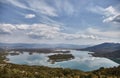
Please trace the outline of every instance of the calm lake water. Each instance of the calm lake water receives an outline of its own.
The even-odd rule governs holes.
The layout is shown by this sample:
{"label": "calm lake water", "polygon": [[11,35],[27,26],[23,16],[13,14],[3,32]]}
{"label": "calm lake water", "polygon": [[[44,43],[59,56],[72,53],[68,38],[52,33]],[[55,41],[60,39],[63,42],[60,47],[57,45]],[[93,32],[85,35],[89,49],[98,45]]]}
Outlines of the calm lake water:
{"label": "calm lake water", "polygon": [[56,62],[53,64],[52,64],[49,62],[48,61],[49,58],[46,56],[57,54],[55,53],[51,53],[47,54],[41,53],[34,53],[31,55],[27,52],[25,52],[22,54],[11,56],[13,55],[8,55],[7,58],[9,58],[9,62],[17,64],[21,64],[32,65],[40,65],[52,67],[59,67],[66,68],[77,69],[85,71],[89,71],[97,69],[101,67],[109,67],[118,66],[119,64],[109,59],[105,58],[98,57],[94,57],[91,55],[87,53],[91,53],[87,51],[81,51],[71,50],[71,55],[72,53],[75,57],[75,59],[69,60],[68,61]]}

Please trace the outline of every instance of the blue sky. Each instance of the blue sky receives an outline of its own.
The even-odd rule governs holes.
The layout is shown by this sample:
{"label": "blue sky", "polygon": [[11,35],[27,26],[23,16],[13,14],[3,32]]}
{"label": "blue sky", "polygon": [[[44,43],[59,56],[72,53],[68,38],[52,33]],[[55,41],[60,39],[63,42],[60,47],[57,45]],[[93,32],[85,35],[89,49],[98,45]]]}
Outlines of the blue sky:
{"label": "blue sky", "polygon": [[0,3],[0,42],[11,43],[52,43],[57,44],[55,43],[74,44],[95,44],[105,42],[120,42],[120,30],[119,32],[120,26],[120,1],[118,0],[1,0]]}

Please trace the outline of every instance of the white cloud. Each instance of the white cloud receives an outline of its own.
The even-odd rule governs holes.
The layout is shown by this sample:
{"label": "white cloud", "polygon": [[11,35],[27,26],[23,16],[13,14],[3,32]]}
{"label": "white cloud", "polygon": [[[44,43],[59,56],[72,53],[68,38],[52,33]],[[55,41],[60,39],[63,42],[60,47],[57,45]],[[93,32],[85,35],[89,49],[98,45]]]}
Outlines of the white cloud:
{"label": "white cloud", "polygon": [[33,38],[40,39],[55,39],[56,36],[57,38],[57,36],[60,31],[60,30],[59,26],[51,26],[43,24],[34,24],[30,27],[29,28],[30,32],[27,33],[27,35]]}
{"label": "white cloud", "polygon": [[120,23],[120,15],[117,16],[112,20],[118,22]]}
{"label": "white cloud", "polygon": [[107,41],[111,41],[109,40],[114,41],[112,40],[117,41],[118,41],[120,34],[120,32],[118,31],[103,31],[93,28],[88,28],[85,32],[73,33],[67,33],[63,32],[63,29],[59,26],[55,25],[39,24],[0,24],[1,29],[0,30],[0,42],[14,42],[31,43],[33,42],[38,43],[58,43],[56,42],[65,43],[75,43],[73,42],[78,43],[84,41],[92,41],[96,42],[103,41],[107,38],[106,42]]}
{"label": "white cloud", "polygon": [[29,27],[29,25],[25,24],[18,24],[14,26],[19,30],[27,30]]}
{"label": "white cloud", "polygon": [[24,18],[33,18],[37,16],[34,14],[28,14],[24,16],[26,17]]}
{"label": "white cloud", "polygon": [[[27,11],[23,12],[25,11],[21,11],[21,15],[24,15],[26,19],[27,18],[32,18],[36,17],[37,14],[37,18],[41,20],[37,20],[43,23],[47,23],[52,24],[58,23],[57,24],[61,22],[56,20],[55,20],[50,17],[60,17],[58,16],[63,14],[64,16],[65,14],[69,16],[75,15],[75,10],[76,10],[78,11],[72,3],[72,2],[68,0],[63,1],[59,0],[59,1],[54,0],[50,2],[54,4],[52,5],[48,2],[50,1],[44,0],[22,0],[24,1],[16,0],[4,0],[6,1],[2,1],[2,2],[13,5],[14,6],[20,8],[24,10],[28,10]],[[29,12],[33,11],[32,13],[35,13],[33,14],[29,13]],[[25,12],[26,12],[29,14],[25,14]]]}
{"label": "white cloud", "polygon": [[83,39],[99,39],[97,36],[91,35],[80,34],[74,33],[72,34],[61,32],[62,29],[58,26],[50,26],[42,24],[35,24],[30,27],[28,28],[32,31],[28,33],[27,34],[27,35],[33,38],[34,38],[38,39],[36,38],[41,39],[50,39],[57,40],[55,39],[62,40],[74,40],[78,39],[76,40]]}
{"label": "white cloud", "polygon": [[119,12],[114,8],[111,6],[107,7],[104,11],[105,11],[105,14],[106,18],[102,21],[105,22],[109,22],[113,21],[116,17],[116,16],[120,15],[120,12]]}
{"label": "white cloud", "polygon": [[105,38],[120,38],[120,31],[102,31],[98,29],[93,28],[89,28],[85,31],[88,33],[96,35],[101,36]]}
{"label": "white cloud", "polygon": [[106,16],[117,15],[119,14],[116,9],[112,6],[110,6],[106,8],[105,7],[104,11],[106,15]]}
{"label": "white cloud", "polygon": [[120,23],[120,22],[115,20],[116,18],[116,17],[120,15],[120,13],[115,7],[111,6],[110,6],[106,8],[105,8],[98,6],[94,6],[96,7],[92,7],[87,10],[89,10],[93,12],[104,16],[103,22],[115,22]]}
{"label": "white cloud", "polygon": [[[27,0],[24,2],[20,2],[20,0],[4,0],[6,1],[1,1],[5,3],[11,4],[20,8],[21,8],[33,11],[36,13],[42,14],[50,16],[58,16],[55,9],[47,4],[45,1],[46,0]],[[26,6],[26,4],[27,4],[27,5]]]}
{"label": "white cloud", "polygon": [[62,33],[62,36],[67,40],[74,40],[87,39],[99,40],[100,38],[94,35],[89,35],[80,33],[70,34]]}
{"label": "white cloud", "polygon": [[5,3],[9,3],[15,6],[25,9],[29,9],[26,5],[20,2],[18,1],[20,0],[6,0],[2,1]]}
{"label": "white cloud", "polygon": [[62,1],[61,0],[57,1],[56,0],[52,1],[54,3],[55,7],[54,7],[47,3],[47,1],[43,0],[27,0],[23,2],[22,2],[18,0],[6,0],[1,2],[8,3],[9,3],[20,8],[21,8],[34,11],[36,13],[42,14],[45,15],[54,17],[58,16],[58,15],[60,11],[63,15],[62,11],[63,12],[68,15],[73,15],[75,12],[75,8],[73,4],[72,5],[71,1],[68,0]]}
{"label": "white cloud", "polygon": [[16,31],[16,27],[10,24],[0,24],[0,34],[11,34],[15,29]]}
{"label": "white cloud", "polygon": [[73,15],[75,11],[75,9],[72,3],[68,0],[63,1],[61,0],[57,1],[55,0],[55,4],[58,11],[60,12],[64,12],[64,14],[71,15]]}
{"label": "white cloud", "polygon": [[26,24],[15,24],[17,25],[9,24],[1,24],[0,26],[3,28],[1,29],[5,31],[3,32],[11,33],[12,35],[12,37],[10,34],[9,36],[11,39],[11,41],[13,37],[14,38],[13,36],[17,37],[17,38],[21,38],[20,39],[17,40],[19,40],[22,38],[19,37],[24,37],[23,39],[27,40],[25,38],[36,40],[53,40],[51,41],[57,40],[59,41],[60,39],[61,42],[67,40],[67,41],[72,40],[88,39],[94,40],[99,39],[97,36],[93,35],[80,34],[76,33],[73,33],[71,34],[60,31],[63,29],[61,27],[56,25],[56,26],[44,24],[30,24],[32,25]]}
{"label": "white cloud", "polygon": [[33,1],[35,0],[31,0],[27,1],[28,4],[30,9],[36,12],[38,12],[42,14],[44,14],[50,16],[57,16],[56,9],[50,6],[43,0],[39,0]]}
{"label": "white cloud", "polygon": [[[29,18],[28,19],[36,17],[37,14],[37,18],[41,20],[36,20],[43,23],[52,24],[61,24],[55,20],[54,20],[50,17],[57,17],[58,16],[57,11],[57,9],[49,4],[48,4],[46,0],[26,0],[22,1],[18,0],[5,0],[0,2],[8,4],[10,4],[16,7],[20,8],[24,10],[28,10],[24,12],[26,12],[29,14],[25,14],[22,10],[21,13],[21,15],[25,16],[25,18]],[[29,12],[33,11],[34,12],[30,13]],[[15,10],[17,10],[16,8]]]}

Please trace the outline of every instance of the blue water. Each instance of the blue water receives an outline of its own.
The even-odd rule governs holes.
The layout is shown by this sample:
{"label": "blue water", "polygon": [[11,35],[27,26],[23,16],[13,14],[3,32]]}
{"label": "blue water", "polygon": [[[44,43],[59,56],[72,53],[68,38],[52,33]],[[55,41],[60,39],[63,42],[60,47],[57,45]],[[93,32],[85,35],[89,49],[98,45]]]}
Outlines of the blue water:
{"label": "blue water", "polygon": [[48,61],[49,58],[46,56],[56,54],[54,53],[45,54],[43,53],[34,53],[31,55],[30,56],[28,52],[24,52],[23,54],[17,55],[11,56],[13,55],[8,55],[7,58],[9,58],[9,62],[16,64],[20,64],[33,65],[38,65],[42,66],[40,65],[51,67],[57,67],[68,68],[81,70],[85,71],[89,71],[99,69],[101,67],[107,67],[105,68],[109,67],[118,66],[119,64],[109,59],[105,58],[98,57],[94,57],[87,53],[91,53],[87,51],[81,51],[71,50],[71,55],[72,53],[75,57],[75,59],[69,60],[68,61],[56,62],[53,64],[52,64],[49,62]]}

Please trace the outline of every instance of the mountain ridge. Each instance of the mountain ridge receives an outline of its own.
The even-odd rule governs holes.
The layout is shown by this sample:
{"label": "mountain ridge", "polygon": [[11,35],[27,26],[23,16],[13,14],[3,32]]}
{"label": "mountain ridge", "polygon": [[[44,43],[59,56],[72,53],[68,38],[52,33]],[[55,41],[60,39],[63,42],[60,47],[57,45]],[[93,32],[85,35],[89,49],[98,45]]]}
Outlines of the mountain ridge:
{"label": "mountain ridge", "polygon": [[89,47],[81,49],[79,50],[84,50],[93,52],[98,53],[105,53],[112,52],[116,51],[120,49],[120,43],[103,43]]}
{"label": "mountain ridge", "polygon": [[7,48],[5,47],[10,48],[64,48],[75,49],[88,47],[90,45],[82,45],[68,44],[40,44],[26,43],[0,43],[0,48]]}

